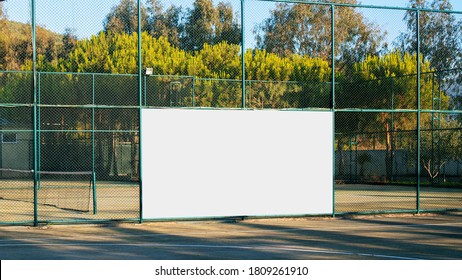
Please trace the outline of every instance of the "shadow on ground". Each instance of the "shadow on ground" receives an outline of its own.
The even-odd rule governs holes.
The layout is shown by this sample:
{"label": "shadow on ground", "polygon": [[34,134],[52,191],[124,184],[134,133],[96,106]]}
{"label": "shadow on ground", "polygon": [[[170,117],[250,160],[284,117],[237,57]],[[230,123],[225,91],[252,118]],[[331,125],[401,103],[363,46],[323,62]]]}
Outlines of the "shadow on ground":
{"label": "shadow on ground", "polygon": [[0,227],[0,258],[4,260],[11,259],[48,259],[52,260],[69,259],[98,259],[117,260],[144,259],[159,260],[220,259],[243,260],[328,259],[462,259],[462,216],[457,214],[446,215],[389,217],[363,217],[284,219],[247,220],[236,223],[203,222],[195,222],[128,224],[115,223],[103,225],[56,225],[44,227]]}

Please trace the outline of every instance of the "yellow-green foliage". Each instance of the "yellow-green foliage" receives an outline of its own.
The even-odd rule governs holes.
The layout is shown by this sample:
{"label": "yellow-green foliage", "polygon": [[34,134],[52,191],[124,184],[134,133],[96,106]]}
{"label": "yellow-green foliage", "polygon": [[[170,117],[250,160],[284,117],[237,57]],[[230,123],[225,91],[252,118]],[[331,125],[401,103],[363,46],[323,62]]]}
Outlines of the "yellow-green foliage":
{"label": "yellow-green foliage", "polygon": [[[196,56],[207,70],[207,71],[203,77],[211,78],[232,79],[238,79],[240,76],[240,47],[237,45],[231,45],[225,42],[222,42],[215,45],[204,44],[203,49],[196,53]],[[188,73],[193,75],[196,73]]]}
{"label": "yellow-green foliage", "polygon": [[[165,37],[154,38],[147,33],[142,33],[142,55],[144,67],[153,67],[155,75],[188,75],[203,78],[234,79],[241,79],[241,67],[240,46],[223,42],[213,45],[205,44],[201,50],[191,53],[172,46]],[[138,37],[137,33],[129,34],[109,34],[102,32],[90,38],[79,41],[75,50],[69,55],[69,59],[62,61],[58,67],[61,71],[80,72],[93,72],[127,74],[137,73],[137,64],[138,50],[137,45]],[[327,81],[330,75],[328,62],[318,58],[311,58],[307,56],[294,55],[286,57],[282,57],[262,50],[250,50],[246,52],[247,79],[253,80],[284,81],[294,80],[299,81]]]}
{"label": "yellow-green foliage", "polygon": [[[143,41],[142,49],[143,65],[146,67],[152,67],[154,70],[154,74],[161,75],[187,75],[187,62],[190,56],[185,52],[171,45],[165,37],[154,38],[146,33],[142,33],[142,43]],[[137,43],[137,34],[133,34],[133,40]],[[137,51],[132,55],[136,62],[137,56]],[[136,67],[133,71],[136,71]]]}
{"label": "yellow-green foliage", "polygon": [[[416,54],[402,53],[397,51],[381,56],[368,56],[365,60],[354,65],[354,71],[350,78],[352,82],[371,81],[377,81],[378,86],[383,85],[383,89],[387,90],[393,94],[394,108],[401,109],[417,109],[416,91],[417,83],[417,58]],[[437,86],[434,74],[429,62],[420,57],[421,76],[420,81],[421,108],[426,109],[431,109],[434,90]],[[444,93],[441,100],[441,109],[449,109],[449,97]],[[373,100],[370,96],[379,93],[373,89],[364,93],[363,98],[368,101]],[[382,96],[382,98],[387,98],[387,96]]]}
{"label": "yellow-green foliage", "polygon": [[[249,105],[260,108],[291,107],[317,107],[326,108],[330,106],[330,83],[332,70],[327,59],[296,54],[280,55],[257,49],[248,49],[245,54],[246,76],[248,83]],[[197,83],[197,103],[203,106],[239,106],[240,102],[239,94],[241,86],[238,81],[242,76],[240,46],[223,41],[212,45],[206,43],[198,51],[187,51],[171,44],[165,36],[154,37],[147,32],[142,32],[142,66],[154,68],[154,75],[193,76],[197,78],[229,80],[220,82],[204,81]],[[349,108],[396,109],[416,109],[417,65],[417,55],[396,51],[381,56],[369,55],[360,62],[336,70],[337,82],[336,90],[337,94],[336,103],[339,108]],[[76,41],[75,47],[64,55],[63,37],[38,28],[38,47],[37,66],[40,71],[49,71],[126,74],[136,74],[138,70],[138,34],[102,32],[89,38]],[[26,41],[28,26],[1,20],[0,28],[9,32],[16,30],[23,36],[0,37],[0,63],[6,69],[32,69],[32,64]],[[436,85],[429,62],[424,60],[421,64],[421,108],[431,109],[432,94]],[[446,110],[449,106],[449,97],[443,93],[440,107]],[[22,54],[22,60],[11,58]],[[12,50],[22,51],[14,54]]]}
{"label": "yellow-green foliage", "polygon": [[312,58],[308,56],[293,55],[284,57],[279,56],[273,53],[269,53],[264,50],[248,50],[245,57],[247,79],[252,80],[279,81],[326,81],[330,77],[328,61],[318,58]]}
{"label": "yellow-green foliage", "polygon": [[[9,70],[26,70],[30,69],[26,63],[32,59],[31,27],[29,24],[25,24],[8,20],[4,18],[0,18],[0,70],[6,69]],[[62,49],[62,42],[61,44],[62,35],[57,34],[39,26],[36,30],[36,48],[38,56],[36,60],[49,64],[57,64],[58,56]]]}

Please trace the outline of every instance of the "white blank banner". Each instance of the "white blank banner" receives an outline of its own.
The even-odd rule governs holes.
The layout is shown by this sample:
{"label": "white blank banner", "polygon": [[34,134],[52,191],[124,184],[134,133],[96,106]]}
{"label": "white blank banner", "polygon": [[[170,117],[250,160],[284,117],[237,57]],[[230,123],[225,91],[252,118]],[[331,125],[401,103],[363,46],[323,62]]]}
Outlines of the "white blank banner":
{"label": "white blank banner", "polygon": [[142,109],[142,129],[143,219],[188,218],[235,216],[262,216],[332,214],[333,178],[332,169],[333,165],[332,112],[220,110],[159,109]]}

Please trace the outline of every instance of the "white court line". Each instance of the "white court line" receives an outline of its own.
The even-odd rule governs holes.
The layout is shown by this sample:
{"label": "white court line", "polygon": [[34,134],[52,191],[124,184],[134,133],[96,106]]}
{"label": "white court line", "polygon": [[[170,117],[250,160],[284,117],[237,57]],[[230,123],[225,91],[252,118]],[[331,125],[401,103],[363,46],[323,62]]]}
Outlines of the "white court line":
{"label": "white court line", "polygon": [[97,244],[75,243],[45,244],[34,244],[30,243],[26,244],[17,244],[13,243],[11,244],[0,244],[0,247],[13,247],[22,246],[26,247],[31,246],[52,247],[63,246],[78,247],[92,245],[90,246],[107,247],[142,247],[144,248],[148,247],[165,248],[193,248],[216,249],[228,249],[235,250],[233,249],[246,250],[279,251],[299,252],[312,253],[335,255],[355,256],[364,257],[369,257],[382,259],[403,260],[420,260],[422,259],[381,254],[361,253],[357,253],[331,250],[320,250],[288,247],[282,246],[249,246],[227,245],[213,245],[191,244],[172,244],[150,243],[139,243],[135,244],[125,243],[113,243]]}

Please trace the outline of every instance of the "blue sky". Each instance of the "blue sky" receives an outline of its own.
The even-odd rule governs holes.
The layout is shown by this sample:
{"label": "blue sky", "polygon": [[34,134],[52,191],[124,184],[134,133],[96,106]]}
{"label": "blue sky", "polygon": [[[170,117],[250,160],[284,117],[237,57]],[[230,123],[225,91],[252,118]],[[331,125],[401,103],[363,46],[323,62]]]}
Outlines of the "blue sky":
{"label": "blue sky", "polygon": [[[36,0],[37,6],[37,23],[40,25],[59,33],[63,33],[67,27],[75,29],[79,38],[89,37],[101,30],[105,16],[109,13],[112,7],[118,4],[121,0]],[[387,40],[391,42],[405,27],[402,19],[404,15],[403,11],[363,9],[362,13],[370,20],[389,32]],[[246,12],[245,16],[246,26],[246,48],[251,47],[254,43],[254,36],[252,32],[255,25],[262,22],[269,15],[269,11],[275,6],[276,3],[253,0],[246,0],[245,8]],[[7,0],[4,4],[7,15],[10,19],[22,22],[30,22],[30,0]],[[404,0],[362,0],[363,4],[382,6],[391,6],[406,7],[408,2]],[[173,4],[177,6],[191,7],[194,0],[163,0],[164,6],[167,7]],[[458,0],[452,0],[454,10],[462,11],[462,1]],[[235,11],[238,11],[240,6],[240,0],[223,0],[231,3],[235,7]],[[216,5],[220,0],[213,0]],[[462,15],[457,17],[462,20]]]}

